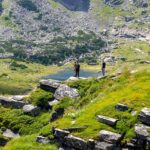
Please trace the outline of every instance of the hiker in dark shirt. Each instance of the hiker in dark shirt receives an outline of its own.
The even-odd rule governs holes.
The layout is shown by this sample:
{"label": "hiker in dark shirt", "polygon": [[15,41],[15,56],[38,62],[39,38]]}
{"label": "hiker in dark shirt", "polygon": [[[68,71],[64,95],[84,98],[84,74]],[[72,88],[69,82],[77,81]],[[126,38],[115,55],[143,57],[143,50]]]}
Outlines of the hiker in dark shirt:
{"label": "hiker in dark shirt", "polygon": [[74,66],[75,76],[76,77],[80,78],[79,77],[80,70],[80,66],[79,62],[75,62]]}
{"label": "hiker in dark shirt", "polygon": [[102,63],[102,76],[105,76],[106,72],[106,64],[104,60]]}

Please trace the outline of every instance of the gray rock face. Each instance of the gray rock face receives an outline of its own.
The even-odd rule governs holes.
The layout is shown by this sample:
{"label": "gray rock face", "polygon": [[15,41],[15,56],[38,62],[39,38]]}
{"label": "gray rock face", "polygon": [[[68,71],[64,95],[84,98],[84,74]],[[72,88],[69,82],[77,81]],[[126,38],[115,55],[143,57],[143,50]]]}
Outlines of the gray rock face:
{"label": "gray rock face", "polygon": [[55,92],[57,88],[61,85],[61,82],[60,81],[52,80],[40,80],[40,87],[45,90],[52,91],[50,92]]}
{"label": "gray rock face", "polygon": [[103,142],[98,142],[95,146],[95,150],[112,150],[114,146],[114,145],[109,143]]}
{"label": "gray rock face", "polygon": [[145,108],[143,109],[142,109],[139,115],[139,119],[142,123],[146,123],[144,124],[150,125],[150,108]]}
{"label": "gray rock face", "polygon": [[56,91],[54,95],[55,98],[59,100],[62,98],[66,97],[75,98],[79,96],[79,94],[77,90],[78,89],[71,88],[68,86],[63,84],[61,85],[60,85],[58,89]]}
{"label": "gray rock face", "polygon": [[104,130],[101,130],[100,132],[99,139],[100,141],[104,141],[110,143],[111,144],[115,144],[120,141],[122,136],[119,134],[112,132]]}
{"label": "gray rock face", "polygon": [[117,120],[117,119],[112,118],[100,115],[97,115],[98,122],[99,120],[100,122],[108,125],[113,126],[116,124]]}
{"label": "gray rock face", "polygon": [[30,105],[31,104],[28,105],[24,105],[23,108],[24,113],[27,114],[34,116],[35,116],[39,115],[40,111],[40,108],[36,106]]}
{"label": "gray rock face", "polygon": [[9,138],[17,138],[21,136],[17,133],[15,133],[9,129],[7,129],[7,130],[3,132],[3,136]]}
{"label": "gray rock face", "polygon": [[54,128],[54,133],[55,137],[59,139],[63,139],[64,137],[69,135],[70,133],[71,132],[67,131],[56,128],[55,130]]}
{"label": "gray rock face", "polygon": [[150,138],[150,134],[148,133],[148,129],[150,129],[150,127],[147,126],[142,124],[136,124],[135,127],[135,133],[138,138],[142,140],[146,140],[146,139]]}
{"label": "gray rock face", "polygon": [[36,138],[36,142],[44,144],[46,144],[50,143],[50,139],[49,141],[48,137],[39,136]]}
{"label": "gray rock face", "polygon": [[64,138],[64,143],[66,146],[74,148],[80,150],[87,150],[87,142],[84,140],[80,138],[70,135]]}
{"label": "gray rock face", "polygon": [[129,109],[130,108],[126,105],[119,103],[114,107],[119,111],[125,111]]}
{"label": "gray rock face", "polygon": [[0,97],[0,101],[1,105],[3,105],[5,107],[20,108],[22,108],[25,104],[25,102],[13,100],[14,99],[4,97]]}

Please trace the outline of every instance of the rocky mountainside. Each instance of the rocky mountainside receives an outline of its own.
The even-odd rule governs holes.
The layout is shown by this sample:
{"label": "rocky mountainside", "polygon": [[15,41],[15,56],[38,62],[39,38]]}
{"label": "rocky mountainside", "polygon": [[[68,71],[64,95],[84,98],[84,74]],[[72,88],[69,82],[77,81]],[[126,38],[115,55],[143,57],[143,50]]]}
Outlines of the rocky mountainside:
{"label": "rocky mountainside", "polygon": [[[139,39],[143,38],[143,40],[150,41],[149,33],[150,19],[150,13],[149,0],[80,0],[71,0],[25,0],[0,0],[0,23],[1,21],[0,30],[0,38],[1,52],[8,52],[13,53],[16,57],[29,59],[34,60],[41,60],[43,63],[43,59],[51,59],[49,63],[56,62],[51,58],[56,57],[56,59],[60,57],[57,53],[61,53],[62,59],[58,59],[58,61],[62,61],[67,58],[79,56],[84,53],[88,53],[94,50],[101,52],[104,50],[111,50],[111,45],[108,49],[106,44],[96,44],[96,40],[103,42],[108,38],[112,39],[117,38],[126,38]],[[89,42],[86,33],[94,40],[89,44]],[[107,30],[110,37],[106,36],[106,32],[102,32]],[[96,45],[96,47],[91,47],[86,45]],[[85,34],[77,34],[82,31]],[[67,52],[63,50],[67,48]],[[87,49],[84,51],[80,50],[82,49]],[[45,53],[48,56],[45,58]],[[84,43],[82,39],[84,38]]]}

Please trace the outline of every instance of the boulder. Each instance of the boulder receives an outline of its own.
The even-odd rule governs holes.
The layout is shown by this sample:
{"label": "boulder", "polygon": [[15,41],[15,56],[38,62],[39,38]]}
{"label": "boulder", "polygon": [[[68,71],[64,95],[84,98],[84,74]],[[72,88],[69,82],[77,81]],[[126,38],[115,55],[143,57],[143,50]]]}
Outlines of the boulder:
{"label": "boulder", "polygon": [[150,125],[150,108],[146,108],[142,109],[139,115],[139,120],[143,123],[149,125]]}
{"label": "boulder", "polygon": [[111,144],[115,144],[121,140],[122,136],[120,134],[108,131],[104,130],[101,130],[100,132],[99,139],[100,141],[107,142]]}
{"label": "boulder", "polygon": [[129,109],[129,107],[128,106],[124,104],[119,103],[114,107],[119,111],[125,111]]}
{"label": "boulder", "polygon": [[14,100],[10,98],[2,97],[0,97],[0,102],[2,106],[7,107],[18,108],[22,108],[25,104],[25,102],[21,101]]}
{"label": "boulder", "polygon": [[77,137],[70,135],[68,137],[67,135],[64,139],[64,144],[69,147],[70,147],[80,150],[87,150],[87,142],[84,140],[78,137]]}
{"label": "boulder", "polygon": [[99,142],[95,145],[95,149],[93,150],[112,150],[114,146],[114,145],[109,143],[103,142]]}
{"label": "boulder", "polygon": [[150,127],[147,126],[142,124],[135,124],[135,133],[138,139],[143,140],[148,140],[146,139],[150,138],[150,133],[148,133],[148,131],[150,128]]}
{"label": "boulder", "polygon": [[24,113],[27,114],[34,116],[35,116],[39,115],[40,112],[40,108],[36,106],[34,106],[30,104],[28,105],[24,105],[23,108]]}
{"label": "boulder", "polygon": [[13,96],[12,99],[18,101],[23,101],[23,99],[27,96],[25,95],[15,95],[17,96]]}
{"label": "boulder", "polygon": [[36,142],[44,144],[46,144],[50,143],[50,139],[49,141],[48,137],[39,136],[37,137],[36,138]]}
{"label": "boulder", "polygon": [[69,135],[70,133],[71,132],[67,131],[61,129],[55,128],[54,131],[54,136],[58,139],[64,139],[64,137]]}
{"label": "boulder", "polygon": [[64,108],[57,108],[52,114],[51,118],[50,119],[51,122],[56,120],[60,117],[63,116],[64,112]]}
{"label": "boulder", "polygon": [[9,129],[7,129],[7,130],[3,132],[3,136],[7,138],[17,138],[21,136],[17,133],[15,133]]}
{"label": "boulder", "polygon": [[117,120],[117,119],[112,118],[100,115],[97,115],[97,120],[102,123],[112,126],[114,126],[116,124]]}
{"label": "boulder", "polygon": [[64,84],[63,84],[61,85],[60,85],[58,89],[56,91],[54,95],[55,98],[59,100],[62,98],[66,97],[75,98],[79,96],[79,94],[77,90],[78,89],[72,88]]}
{"label": "boulder", "polygon": [[56,90],[61,84],[61,82],[56,80],[52,80],[48,79],[50,80],[40,80],[40,88],[42,88],[43,89],[54,93]]}

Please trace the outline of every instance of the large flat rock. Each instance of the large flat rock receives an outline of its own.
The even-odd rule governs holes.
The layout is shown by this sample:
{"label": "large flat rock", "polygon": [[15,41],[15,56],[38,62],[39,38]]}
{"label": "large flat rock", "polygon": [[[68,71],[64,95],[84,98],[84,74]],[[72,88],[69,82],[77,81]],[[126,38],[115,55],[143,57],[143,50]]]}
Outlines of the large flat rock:
{"label": "large flat rock", "polygon": [[43,89],[54,93],[56,90],[61,84],[61,82],[60,81],[48,79],[49,80],[40,80],[40,87]]}
{"label": "large flat rock", "polygon": [[111,144],[115,144],[121,140],[122,137],[123,136],[117,133],[112,132],[104,130],[101,130],[99,136],[99,140],[105,142],[107,142]]}
{"label": "large flat rock", "polygon": [[22,101],[18,101],[13,99],[4,97],[0,97],[0,104],[5,107],[19,108],[22,108],[26,103]]}
{"label": "large flat rock", "polygon": [[142,124],[135,124],[135,133],[137,137],[138,138],[142,140],[146,140],[146,139],[150,138],[150,133],[148,131],[150,128],[150,127]]}
{"label": "large flat rock", "polygon": [[139,120],[143,123],[149,125],[150,125],[150,108],[143,108],[140,113],[139,116]]}
{"label": "large flat rock", "polygon": [[108,116],[97,115],[97,120],[102,123],[112,126],[114,126],[118,120],[113,118],[107,117]]}
{"label": "large flat rock", "polygon": [[63,84],[61,85],[60,85],[58,89],[56,91],[54,95],[55,98],[59,100],[65,97],[75,98],[79,96],[79,94],[77,90],[77,89],[69,87],[68,85]]}

